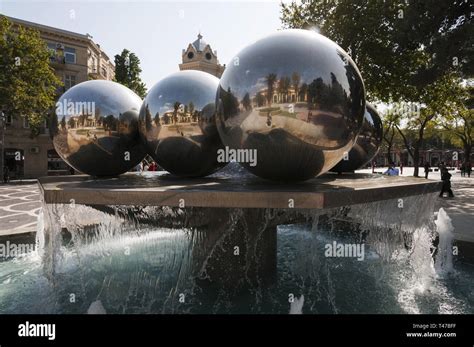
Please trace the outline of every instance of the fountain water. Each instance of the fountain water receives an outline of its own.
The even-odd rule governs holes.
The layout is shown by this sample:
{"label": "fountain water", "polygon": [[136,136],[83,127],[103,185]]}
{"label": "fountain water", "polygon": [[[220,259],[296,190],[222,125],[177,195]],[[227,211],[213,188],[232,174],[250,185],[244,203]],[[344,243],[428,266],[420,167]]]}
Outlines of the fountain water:
{"label": "fountain water", "polygon": [[[444,211],[439,211],[437,220],[433,221],[434,195],[427,194],[323,209],[233,208],[104,205],[88,206],[77,203],[45,203],[38,225],[44,227],[37,232],[37,253],[0,264],[0,313],[81,313],[92,312],[123,313],[411,313],[470,313],[474,306],[474,296],[469,288],[474,278],[474,272],[462,263],[456,263],[456,272],[443,276],[453,265],[448,251],[451,247],[449,218]],[[363,262],[354,257],[326,257],[325,247],[334,243],[346,245],[364,245]],[[433,241],[439,233],[440,240],[435,264],[433,260]]]}
{"label": "fountain water", "polygon": [[436,272],[441,276],[451,273],[453,270],[453,237],[454,239],[453,231],[454,229],[450,218],[447,214],[443,208],[440,208],[437,214],[437,218],[435,222],[437,229],[439,237],[439,242],[438,244],[435,265]]}

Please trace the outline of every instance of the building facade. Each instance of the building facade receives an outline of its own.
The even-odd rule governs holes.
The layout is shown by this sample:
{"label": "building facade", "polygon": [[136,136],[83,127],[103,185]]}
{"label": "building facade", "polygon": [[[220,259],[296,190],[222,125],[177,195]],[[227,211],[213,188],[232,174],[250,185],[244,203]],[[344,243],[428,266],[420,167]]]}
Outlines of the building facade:
{"label": "building facade", "polygon": [[[79,83],[92,79],[113,80],[115,72],[115,67],[111,60],[98,44],[94,42],[89,34],[81,34],[9,17],[7,17],[12,23],[14,29],[20,26],[25,27],[39,31],[41,37],[45,42],[50,52],[50,64],[54,69],[55,73],[64,84],[58,91],[58,97],[70,88]],[[5,121],[6,125],[4,137],[4,164],[9,168],[10,179],[33,178],[43,176],[70,173],[70,168],[60,158],[56,152],[49,134],[48,124],[46,120],[38,136],[32,138],[28,123],[28,118],[22,116],[5,114]]]}
{"label": "building facade", "polygon": [[210,46],[210,45],[205,42],[202,35],[198,33],[198,39],[188,45],[188,47],[182,51],[182,63],[178,65],[180,70],[197,70],[206,72],[220,78],[226,66],[220,64],[217,57],[217,51],[213,51]]}

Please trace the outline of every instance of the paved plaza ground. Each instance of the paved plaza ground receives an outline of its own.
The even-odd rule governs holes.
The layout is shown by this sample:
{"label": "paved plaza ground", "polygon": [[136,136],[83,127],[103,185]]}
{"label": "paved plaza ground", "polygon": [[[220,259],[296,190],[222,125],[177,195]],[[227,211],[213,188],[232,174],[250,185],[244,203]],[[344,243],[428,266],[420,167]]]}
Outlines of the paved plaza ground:
{"label": "paved plaza ground", "polygon": [[[5,184],[0,184],[0,236],[24,233],[36,232],[37,216],[41,207],[38,187],[34,180],[25,182]],[[459,171],[452,172],[452,186],[455,196],[454,198],[439,198],[437,202],[437,209],[443,207],[451,218],[455,229],[455,238],[460,241],[474,242],[474,174],[471,178],[461,177]],[[413,173],[413,168],[404,168],[403,172],[403,176],[411,176]],[[440,179],[440,172],[431,172],[428,179]],[[383,172],[384,168],[377,168],[376,172]],[[372,170],[359,170],[362,172],[369,172]]]}
{"label": "paved plaza ground", "polygon": [[36,232],[37,222],[37,216],[41,207],[38,185],[34,181],[30,181],[26,185],[23,181],[21,184],[16,183],[4,184],[0,184],[0,236],[24,233]]}

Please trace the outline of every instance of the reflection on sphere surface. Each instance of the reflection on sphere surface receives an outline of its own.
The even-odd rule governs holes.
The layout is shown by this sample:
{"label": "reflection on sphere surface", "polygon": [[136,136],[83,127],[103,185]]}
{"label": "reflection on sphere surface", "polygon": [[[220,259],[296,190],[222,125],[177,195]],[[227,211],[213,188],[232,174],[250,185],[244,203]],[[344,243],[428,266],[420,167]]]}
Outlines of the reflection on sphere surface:
{"label": "reflection on sphere surface", "polygon": [[361,131],[357,137],[355,144],[349,152],[346,160],[344,159],[339,162],[336,166],[330,170],[334,172],[352,172],[365,166],[376,156],[382,143],[383,133],[383,127],[381,119],[376,110],[373,106],[367,103],[364,118],[364,123]]}
{"label": "reflection on sphere surface", "polygon": [[138,130],[138,114],[142,101],[134,92],[122,85],[111,81],[94,80],[81,83],[71,88],[60,97],[56,106],[56,112],[52,119],[51,130],[54,147],[63,160],[76,170],[94,176],[115,176],[126,172],[136,166],[145,157],[145,150],[140,141]]}
{"label": "reflection on sphere surface", "polygon": [[241,164],[254,174],[267,179],[286,181],[305,180],[324,173],[341,160],[345,152],[350,150],[362,125],[365,108],[365,92],[361,75],[351,58],[334,42],[314,32],[303,30],[285,30],[264,38],[245,48],[228,64],[220,81],[217,97],[218,108],[217,128],[224,144],[234,149],[257,150],[257,165]]}
{"label": "reflection on sphere surface", "polygon": [[172,174],[185,177],[197,177],[209,175],[227,163],[217,161],[218,150],[222,148],[222,143],[216,128],[215,119],[215,96],[219,80],[212,75],[200,71],[188,70],[175,73],[159,81],[149,92],[144,101],[140,111],[139,122],[140,133],[149,153],[159,165]]}

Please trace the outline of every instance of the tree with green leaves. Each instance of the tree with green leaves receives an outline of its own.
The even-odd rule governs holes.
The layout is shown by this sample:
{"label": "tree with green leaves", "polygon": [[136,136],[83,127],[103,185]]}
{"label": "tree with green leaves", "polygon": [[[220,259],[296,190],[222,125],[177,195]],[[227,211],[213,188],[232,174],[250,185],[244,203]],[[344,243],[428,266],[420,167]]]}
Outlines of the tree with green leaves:
{"label": "tree with green leaves", "polygon": [[[408,1],[376,1],[364,2],[344,0],[338,1],[315,0],[302,2],[294,1],[288,4],[282,4],[282,20],[285,27],[294,28],[318,28],[322,34],[335,41],[350,54],[362,73],[367,91],[367,99],[374,102],[379,101],[387,103],[418,103],[421,107],[416,121],[409,112],[403,115],[404,121],[399,124],[408,123],[411,130],[416,130],[418,136],[413,146],[407,149],[413,157],[415,166],[414,175],[418,176],[419,152],[422,144],[425,128],[432,125],[439,113],[439,104],[446,101],[438,98],[445,97],[447,93],[437,93],[438,100],[429,96],[432,91],[439,91],[449,84],[447,76],[455,75],[459,77],[468,78],[473,75],[473,15],[469,2],[462,0],[443,2],[432,0]],[[406,129],[398,126],[398,131],[401,135]]]}
{"label": "tree with green leaves", "polygon": [[292,79],[292,85],[295,92],[296,101],[298,101],[299,90],[299,86],[301,81],[301,77],[297,72],[293,72],[291,79]]}
{"label": "tree with green leaves", "polygon": [[54,70],[50,65],[50,55],[45,42],[40,36],[38,31],[20,26],[15,27],[6,17],[0,15],[0,108],[7,114],[17,117],[23,116],[28,118],[32,136],[37,135],[44,121],[48,119],[48,115],[53,109],[58,96],[57,89],[63,84],[55,74]]}
{"label": "tree with green leaves", "polygon": [[[426,129],[434,118],[436,114],[425,108],[420,108],[420,109],[405,113],[399,116],[407,119],[407,123],[404,129],[402,130],[398,122],[393,124],[402,138],[409,155],[413,158],[414,168],[414,176],[417,177],[419,173],[420,158],[420,150],[423,144]],[[415,138],[411,140],[407,133],[409,132],[417,134]]]}
{"label": "tree with green leaves", "polygon": [[386,145],[386,157],[389,163],[392,161],[391,154],[394,144],[397,132],[396,131],[396,125],[398,121],[398,117],[390,110],[387,110],[383,116],[383,139]]}
{"label": "tree with green leaves", "polygon": [[392,105],[391,116],[393,121],[392,124],[395,128],[401,137],[409,154],[413,158],[414,164],[414,176],[418,176],[418,167],[421,163],[420,156],[420,151],[423,147],[427,132],[432,131],[436,126],[437,121],[445,111],[445,104],[455,97],[454,89],[458,83],[451,75],[447,75],[433,83],[428,85],[420,96],[420,103],[415,103],[399,102]]}
{"label": "tree with green leaves", "polygon": [[256,96],[256,102],[258,107],[264,106],[266,101],[266,99],[263,92],[258,92]]}
{"label": "tree with green leaves", "polygon": [[279,81],[278,88],[278,92],[280,93],[281,97],[281,101],[284,103],[288,101],[289,88],[291,87],[291,82],[290,78],[286,76],[282,76]]}
{"label": "tree with green leaves", "polygon": [[464,159],[469,160],[471,156],[473,143],[474,113],[474,87],[466,84],[459,80],[454,82],[449,93],[451,97],[446,102],[439,106],[441,114],[438,120],[437,124],[457,137],[461,143],[464,151]]}
{"label": "tree with green leaves", "polygon": [[298,98],[299,96],[299,101],[305,101],[306,96],[308,91],[308,85],[307,83],[303,83],[299,89],[299,93]]}
{"label": "tree with green leaves", "polygon": [[282,21],[285,28],[317,28],[324,35],[336,42],[349,53],[361,71],[370,99],[388,102],[395,100],[415,101],[420,90],[445,75],[447,71],[455,70],[466,76],[473,76],[473,52],[472,48],[474,37],[472,22],[473,15],[469,2],[462,0],[443,2],[431,0],[407,1],[403,0],[387,1],[355,1],[345,0],[337,1],[316,0],[304,2],[294,1],[288,4],[282,3]]}
{"label": "tree with green leaves", "polygon": [[133,91],[143,99],[146,96],[147,90],[144,82],[141,81],[140,75],[142,71],[140,67],[140,60],[134,53],[124,49],[120,55],[115,55],[115,81],[129,88]]}
{"label": "tree with green leaves", "polygon": [[239,103],[238,99],[233,93],[230,87],[228,87],[227,91],[221,88],[219,90],[220,97],[222,102],[222,109],[226,111],[224,113],[223,115],[225,120],[235,115],[239,112]]}
{"label": "tree with green leaves", "polygon": [[193,115],[195,110],[195,107],[193,102],[191,102],[193,101],[189,102],[188,109],[190,114]]}
{"label": "tree with green leaves", "polygon": [[242,104],[245,110],[248,111],[252,109],[252,105],[249,93],[247,92],[244,96],[242,100]]}
{"label": "tree with green leaves", "polygon": [[178,101],[176,101],[173,105],[173,121],[176,125],[178,122],[178,114],[180,110],[182,104]]}
{"label": "tree with green leaves", "polygon": [[271,107],[273,96],[275,84],[277,80],[277,75],[273,73],[271,73],[266,76],[267,88],[267,94],[268,106]]}

